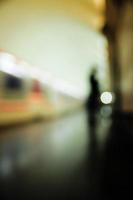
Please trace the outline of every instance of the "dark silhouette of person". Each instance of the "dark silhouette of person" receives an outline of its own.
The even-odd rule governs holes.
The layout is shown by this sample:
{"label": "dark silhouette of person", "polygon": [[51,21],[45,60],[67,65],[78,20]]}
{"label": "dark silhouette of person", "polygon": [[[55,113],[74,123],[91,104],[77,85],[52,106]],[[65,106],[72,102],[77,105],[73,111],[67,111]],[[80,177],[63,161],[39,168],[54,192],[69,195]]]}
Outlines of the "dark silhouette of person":
{"label": "dark silhouette of person", "polygon": [[93,123],[95,119],[95,117],[99,110],[100,106],[100,89],[98,81],[96,77],[96,73],[97,73],[96,69],[94,68],[91,73],[90,77],[89,78],[89,82],[91,90],[90,92],[90,96],[87,98],[86,105],[87,112],[89,115],[90,121],[91,119],[90,124],[91,122]]}
{"label": "dark silhouette of person", "polygon": [[88,134],[88,151],[87,166],[88,186],[88,199],[95,200],[97,200],[99,196],[100,193],[99,188],[100,190],[99,183],[100,182],[99,169],[100,155],[99,148],[99,144],[97,136],[98,126],[99,121],[98,120],[98,114],[100,106],[100,89],[98,81],[96,77],[97,70],[95,69],[97,68],[93,68],[89,77],[89,81],[88,81],[90,89],[90,96],[89,94],[86,103],[87,116]]}

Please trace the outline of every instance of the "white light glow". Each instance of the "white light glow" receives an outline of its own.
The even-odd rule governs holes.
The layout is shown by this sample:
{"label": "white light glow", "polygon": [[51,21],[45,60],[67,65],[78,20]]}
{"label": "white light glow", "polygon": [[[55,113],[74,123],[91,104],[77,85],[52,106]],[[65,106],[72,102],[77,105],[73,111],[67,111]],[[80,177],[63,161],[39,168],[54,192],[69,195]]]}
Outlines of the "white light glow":
{"label": "white light glow", "polygon": [[63,93],[67,95],[69,95],[75,98],[82,99],[83,99],[83,96],[81,91],[72,85],[67,82],[66,82],[62,80],[57,79],[53,81],[53,85],[54,89]]}
{"label": "white light glow", "polygon": [[23,76],[22,75],[22,69],[20,69],[16,63],[16,60],[14,56],[7,53],[1,53],[0,56],[0,70],[4,72],[5,73],[19,77]]}
{"label": "white light glow", "polygon": [[101,100],[103,104],[108,104],[112,103],[113,97],[111,93],[112,92],[103,92],[101,95]]}

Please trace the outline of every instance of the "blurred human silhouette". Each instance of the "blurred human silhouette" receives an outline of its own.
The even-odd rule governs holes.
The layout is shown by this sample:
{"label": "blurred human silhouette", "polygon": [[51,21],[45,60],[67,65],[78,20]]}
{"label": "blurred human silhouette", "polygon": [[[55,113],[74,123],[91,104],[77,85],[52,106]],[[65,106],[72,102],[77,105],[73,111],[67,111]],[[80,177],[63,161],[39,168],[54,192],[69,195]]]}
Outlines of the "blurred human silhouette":
{"label": "blurred human silhouette", "polygon": [[100,192],[99,189],[99,178],[100,180],[99,171],[99,159],[100,157],[98,140],[97,136],[98,124],[99,123],[98,118],[98,114],[100,106],[100,90],[98,81],[96,77],[97,75],[97,71],[95,67],[92,70],[90,75],[89,78],[88,84],[90,88],[90,94],[87,99],[86,104],[87,115],[88,133],[89,140],[88,147],[88,161],[87,165],[88,173],[88,182],[89,188],[88,199],[95,200],[97,200],[99,197]]}
{"label": "blurred human silhouette", "polygon": [[89,114],[90,122],[91,123],[93,123],[91,124],[95,123],[95,118],[99,110],[100,106],[100,90],[98,81],[96,77],[97,72],[96,68],[93,68],[93,69],[89,78],[89,82],[91,90],[90,92],[90,96],[87,99],[86,105],[87,113]]}

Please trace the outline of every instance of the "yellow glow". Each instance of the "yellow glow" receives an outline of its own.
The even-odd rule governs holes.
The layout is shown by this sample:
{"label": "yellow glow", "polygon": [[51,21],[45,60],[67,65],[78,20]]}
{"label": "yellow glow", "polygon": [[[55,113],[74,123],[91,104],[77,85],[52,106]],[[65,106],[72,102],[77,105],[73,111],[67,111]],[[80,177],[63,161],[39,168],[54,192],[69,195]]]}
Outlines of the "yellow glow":
{"label": "yellow glow", "polygon": [[[47,14],[52,11],[53,15],[55,12],[58,13],[76,18],[76,19],[88,24],[94,28],[97,29],[101,28],[104,22],[104,1],[106,0],[42,0],[22,0],[24,1],[16,0],[11,1],[13,2],[14,6],[10,4],[11,6],[11,10],[14,10],[15,7],[18,8],[16,7],[20,8],[25,6],[26,8],[25,13],[22,14],[27,14],[30,10],[34,10],[35,11],[37,15],[41,15],[43,13]],[[38,8],[42,6],[42,10],[39,11]],[[7,17],[7,18],[10,22],[10,18]],[[33,17],[29,15],[29,19],[31,17]],[[16,12],[15,10],[14,14]]]}
{"label": "yellow glow", "polygon": [[100,7],[104,8],[105,4],[105,0],[93,0],[95,5]]}

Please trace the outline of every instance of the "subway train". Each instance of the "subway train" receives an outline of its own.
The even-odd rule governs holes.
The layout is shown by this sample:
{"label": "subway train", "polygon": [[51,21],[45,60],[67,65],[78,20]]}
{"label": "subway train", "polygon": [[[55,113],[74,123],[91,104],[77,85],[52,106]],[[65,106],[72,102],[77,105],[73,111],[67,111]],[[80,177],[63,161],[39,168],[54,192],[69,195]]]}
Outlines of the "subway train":
{"label": "subway train", "polygon": [[82,99],[78,96],[78,92],[71,86],[67,83],[54,77],[48,72],[43,69],[30,65],[26,62],[10,53],[0,50],[0,125],[7,125],[38,119],[52,119],[70,111],[81,106],[83,102]]}

